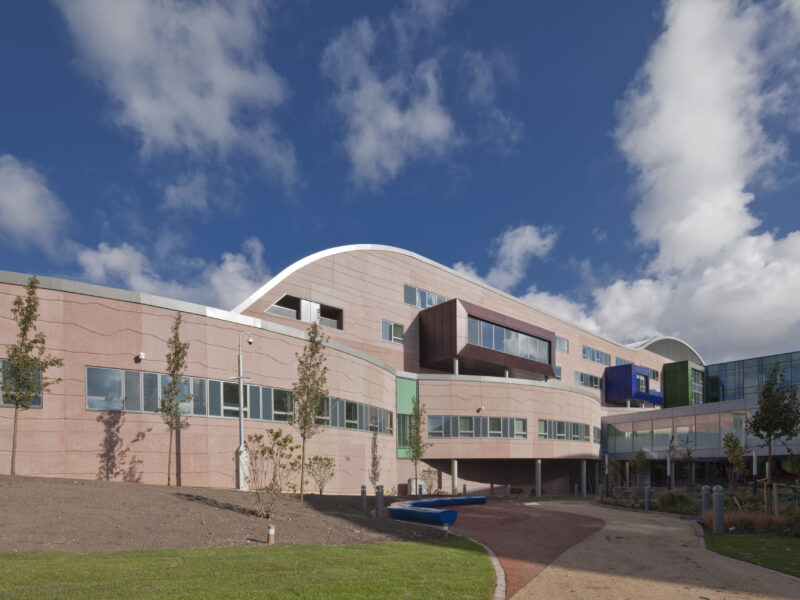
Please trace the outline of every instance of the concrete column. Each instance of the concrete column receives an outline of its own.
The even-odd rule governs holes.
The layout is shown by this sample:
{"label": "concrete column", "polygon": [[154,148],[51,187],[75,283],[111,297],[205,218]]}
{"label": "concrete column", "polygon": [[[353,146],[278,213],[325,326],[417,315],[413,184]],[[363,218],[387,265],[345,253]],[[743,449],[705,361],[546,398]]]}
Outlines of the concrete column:
{"label": "concrete column", "polygon": [[594,461],[595,463],[595,475],[594,482],[595,492],[596,494],[599,490],[600,480],[600,461],[598,460],[599,461]]}
{"label": "concrete column", "polygon": [[457,375],[459,374],[459,361],[458,357],[454,357],[453,362],[453,373]]}
{"label": "concrete column", "polygon": [[504,371],[504,377],[507,378],[509,377],[509,370],[506,368]]}
{"label": "concrete column", "polygon": [[586,498],[587,494],[587,462],[584,458],[581,462],[581,497]]}
{"label": "concrete column", "polygon": [[457,459],[451,459],[451,495],[457,495],[458,477],[458,463]]}
{"label": "concrete column", "polygon": [[536,459],[535,464],[535,480],[536,496],[541,498],[542,494],[542,474],[541,476],[542,460],[540,459]]}
{"label": "concrete column", "polygon": [[626,487],[630,487],[630,462],[626,460],[625,465],[625,483]]}

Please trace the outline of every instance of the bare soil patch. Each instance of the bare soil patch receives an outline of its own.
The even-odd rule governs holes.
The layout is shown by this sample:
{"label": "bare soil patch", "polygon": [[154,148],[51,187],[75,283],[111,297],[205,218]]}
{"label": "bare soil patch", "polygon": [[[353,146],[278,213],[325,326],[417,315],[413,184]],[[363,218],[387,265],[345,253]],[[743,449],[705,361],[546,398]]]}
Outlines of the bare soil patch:
{"label": "bare soil patch", "polygon": [[[155,486],[141,484],[83,480],[0,476],[0,551],[94,551],[169,548],[191,548],[259,545],[267,543],[267,522],[256,515],[251,493],[216,489]],[[278,503],[276,516],[268,521],[276,526],[276,543],[339,545],[376,542],[439,539],[442,535],[441,531],[387,518],[378,519],[361,511],[361,497],[345,496],[322,496],[306,495],[303,507],[296,498],[286,497]],[[374,510],[374,495],[368,499],[368,509]],[[394,500],[386,497],[386,505]]]}

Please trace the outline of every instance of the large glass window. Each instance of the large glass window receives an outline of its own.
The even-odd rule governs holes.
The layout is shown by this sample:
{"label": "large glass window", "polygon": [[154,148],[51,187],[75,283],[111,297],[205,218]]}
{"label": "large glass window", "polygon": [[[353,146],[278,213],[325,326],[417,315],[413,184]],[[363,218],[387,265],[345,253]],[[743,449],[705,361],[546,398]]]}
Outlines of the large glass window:
{"label": "large glass window", "polygon": [[116,369],[110,369],[91,367],[87,367],[87,408],[98,410],[115,410],[119,411],[123,410],[122,386],[123,377],[123,371]]}
{"label": "large glass window", "polygon": [[610,367],[611,361],[610,354],[597,350],[587,346],[582,346],[582,355],[584,359],[590,360]]}
{"label": "large glass window", "polygon": [[568,339],[556,336],[556,343],[557,351],[564,353],[569,353],[569,343]]}
{"label": "large glass window", "polygon": [[206,398],[206,379],[193,378],[193,414],[198,415],[205,416],[207,413],[206,409],[207,405]]}
{"label": "large glass window", "polygon": [[470,343],[489,349],[498,351],[543,363],[550,364],[550,342],[470,316],[468,320],[468,334]]}
{"label": "large glass window", "polygon": [[358,404],[354,402],[347,401],[345,409],[345,427],[347,428],[358,429]]}
{"label": "large glass window", "polygon": [[327,397],[320,400],[315,420],[317,424],[321,425],[325,425],[329,426],[331,423],[331,399]]}
{"label": "large glass window", "polygon": [[141,411],[141,373],[137,371],[125,371],[125,394],[124,409],[127,411],[132,411],[137,412]]}
{"label": "large glass window", "polygon": [[493,417],[488,418],[488,437],[501,437],[502,433],[502,422],[501,418]]}
{"label": "large glass window", "polygon": [[222,416],[221,391],[221,382],[212,380],[209,383],[209,416]]}
{"label": "large glass window", "polygon": [[602,389],[602,377],[595,376],[575,371],[574,375],[576,384],[597,389]]}
{"label": "large glass window", "polygon": [[641,374],[636,374],[637,386],[637,390],[640,392],[647,393],[647,377]]}
{"label": "large glass window", "polygon": [[409,444],[410,418],[410,415],[402,414],[397,414],[397,424],[398,428],[397,435],[397,446],[400,448],[407,448]]}
{"label": "large glass window", "polygon": [[[239,417],[239,387],[238,383],[230,382],[223,382],[223,416],[228,417]],[[244,417],[247,418],[247,386],[244,386],[243,393]]]}
{"label": "large glass window", "polygon": [[[1,391],[0,393],[0,405],[14,406],[12,399],[5,397]],[[31,400],[31,407],[40,408],[42,407],[42,396],[40,395]],[[5,358],[0,361],[0,382],[2,382],[3,374],[3,367],[7,362]],[[39,382],[41,378],[41,373],[37,371],[35,377]]]}
{"label": "large glass window", "polygon": [[428,421],[428,437],[443,437],[443,425],[441,416],[429,416]]}
{"label": "large glass window", "polygon": [[159,387],[158,374],[152,373],[143,373],[143,408],[144,412],[156,412],[159,407],[160,390]]}
{"label": "large glass window", "polygon": [[514,437],[517,439],[527,439],[527,423],[526,419],[514,418]]}
{"label": "large glass window", "polygon": [[459,417],[459,437],[474,437],[474,423],[472,417]]}

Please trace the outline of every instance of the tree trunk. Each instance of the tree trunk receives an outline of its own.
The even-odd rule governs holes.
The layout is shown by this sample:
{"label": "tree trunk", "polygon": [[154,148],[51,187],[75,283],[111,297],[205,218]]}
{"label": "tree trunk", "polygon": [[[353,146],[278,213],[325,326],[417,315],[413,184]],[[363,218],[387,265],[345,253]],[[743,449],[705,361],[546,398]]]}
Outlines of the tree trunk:
{"label": "tree trunk", "polygon": [[167,485],[170,486],[171,484],[171,467],[172,457],[173,435],[173,430],[171,426],[169,429],[170,433],[169,438],[168,464],[167,479]]}
{"label": "tree trunk", "polygon": [[301,470],[300,493],[300,503],[303,504],[304,486],[305,459],[305,450],[306,440],[304,437],[302,441],[301,460]]}
{"label": "tree trunk", "polygon": [[15,464],[17,441],[18,423],[18,419],[19,407],[15,403],[14,419],[13,428],[12,447],[11,460],[10,475],[13,476],[15,475]]}
{"label": "tree trunk", "polygon": [[414,485],[415,489],[413,491],[413,495],[417,495],[419,494],[418,473],[418,462],[416,459],[414,462],[415,471],[414,472]]}

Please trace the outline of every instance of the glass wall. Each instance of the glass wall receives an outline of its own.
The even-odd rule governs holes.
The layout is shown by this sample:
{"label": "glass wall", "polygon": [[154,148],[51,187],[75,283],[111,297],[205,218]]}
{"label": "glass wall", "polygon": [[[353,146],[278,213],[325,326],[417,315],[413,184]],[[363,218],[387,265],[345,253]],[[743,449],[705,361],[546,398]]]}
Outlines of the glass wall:
{"label": "glass wall", "polygon": [[800,352],[794,352],[777,355],[773,355],[710,365],[706,367],[705,379],[704,383],[707,401],[712,402],[732,400],[743,398],[750,399],[757,398],[761,387],[776,363],[783,372],[786,382],[792,384],[800,384]]}
{"label": "glass wall", "polygon": [[[167,384],[169,377],[163,374],[92,367],[86,367],[86,409],[93,410],[156,413],[160,404],[163,386]],[[239,383],[201,378],[185,377],[181,385],[179,398],[181,413],[199,416],[239,418]],[[323,426],[374,431],[389,435],[393,434],[393,412],[381,408],[336,398],[325,398],[321,403],[316,422]],[[290,422],[293,414],[293,401],[289,390],[252,385],[244,385],[244,418],[265,421]]]}
{"label": "glass wall", "polygon": [[532,360],[546,364],[550,364],[550,342],[548,341],[469,316],[468,321],[468,335],[469,343],[475,345]]}

